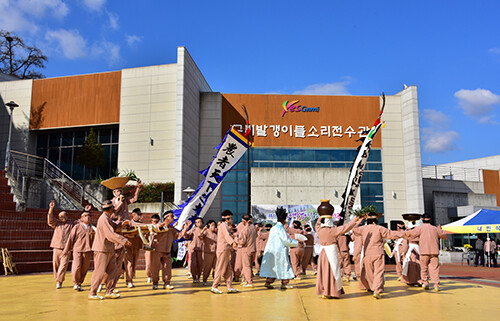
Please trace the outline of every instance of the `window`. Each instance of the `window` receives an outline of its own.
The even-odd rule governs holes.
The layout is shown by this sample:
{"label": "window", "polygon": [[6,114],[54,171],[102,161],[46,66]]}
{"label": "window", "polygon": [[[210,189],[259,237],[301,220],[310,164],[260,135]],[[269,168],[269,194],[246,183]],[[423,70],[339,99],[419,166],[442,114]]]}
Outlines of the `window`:
{"label": "window", "polygon": [[[83,144],[90,129],[91,128],[80,128],[77,130],[53,130],[37,133],[37,145],[36,152],[37,156],[48,158],[53,163],[60,168],[75,180],[90,179],[90,169],[84,168],[76,162],[76,155]],[[98,169],[98,175],[104,179],[112,176],[117,167],[118,149],[118,126],[98,126],[93,128],[98,136],[98,142],[102,144],[105,152],[105,163],[104,167]]]}

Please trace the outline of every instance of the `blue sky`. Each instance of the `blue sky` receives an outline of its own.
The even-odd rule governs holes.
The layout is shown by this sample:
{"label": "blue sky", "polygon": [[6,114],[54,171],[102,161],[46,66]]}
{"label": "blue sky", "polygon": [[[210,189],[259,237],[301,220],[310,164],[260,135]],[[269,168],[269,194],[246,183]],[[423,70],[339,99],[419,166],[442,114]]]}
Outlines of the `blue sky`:
{"label": "blue sky", "polygon": [[176,62],[176,46],[186,46],[214,91],[229,93],[248,93],[378,95],[383,92],[391,96],[403,89],[403,84],[416,85],[418,89],[423,164],[436,164],[500,154],[496,136],[500,128],[500,1],[494,1],[285,1],[200,1],[20,0],[0,0],[0,29],[9,30],[42,49],[49,58],[46,70],[41,71],[48,77],[73,75]]}

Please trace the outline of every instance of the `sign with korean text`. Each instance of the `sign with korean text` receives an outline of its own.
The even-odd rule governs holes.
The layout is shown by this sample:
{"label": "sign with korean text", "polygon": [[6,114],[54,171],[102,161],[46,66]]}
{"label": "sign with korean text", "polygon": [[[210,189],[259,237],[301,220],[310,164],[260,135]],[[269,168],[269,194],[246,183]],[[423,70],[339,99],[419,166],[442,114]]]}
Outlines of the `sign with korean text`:
{"label": "sign with korean text", "polygon": [[[250,127],[256,147],[297,147],[320,148],[357,148],[359,144],[357,140],[366,136],[379,112],[380,108],[379,96],[368,97],[364,96],[325,96],[271,95],[223,94],[222,113],[222,131],[225,132],[230,126],[234,126],[240,133],[244,133],[246,129]],[[246,125],[240,107],[244,103],[249,115],[251,125]],[[381,148],[380,137],[376,137],[372,147]]]}

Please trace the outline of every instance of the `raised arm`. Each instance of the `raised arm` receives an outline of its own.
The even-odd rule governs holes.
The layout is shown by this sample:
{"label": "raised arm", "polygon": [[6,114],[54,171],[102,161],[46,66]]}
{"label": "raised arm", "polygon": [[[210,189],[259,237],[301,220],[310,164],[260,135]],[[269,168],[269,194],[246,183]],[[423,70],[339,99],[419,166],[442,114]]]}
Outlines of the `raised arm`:
{"label": "raised arm", "polygon": [[348,223],[344,225],[339,226],[330,230],[334,233],[336,237],[337,236],[342,235],[346,233],[355,227],[359,225],[360,222],[357,217],[356,219],[352,220]]}
{"label": "raised arm", "polygon": [[297,247],[298,245],[298,241],[291,238],[290,238],[288,234],[284,228],[280,228],[278,231],[278,235],[282,243],[287,247]]}
{"label": "raised arm", "polygon": [[448,238],[448,234],[444,231],[442,229],[440,224],[437,228],[438,236],[441,239],[446,239]]}
{"label": "raised arm", "polygon": [[55,229],[60,223],[60,221],[56,215],[53,212],[55,206],[55,202],[56,201],[52,200],[49,205],[49,209],[47,219],[48,217],[48,224],[51,228]]}
{"label": "raised arm", "polygon": [[137,182],[138,185],[135,191],[135,192],[134,196],[128,198],[129,205],[130,204],[136,202],[138,199],[139,194],[142,190],[143,186],[140,179],[138,179]]}

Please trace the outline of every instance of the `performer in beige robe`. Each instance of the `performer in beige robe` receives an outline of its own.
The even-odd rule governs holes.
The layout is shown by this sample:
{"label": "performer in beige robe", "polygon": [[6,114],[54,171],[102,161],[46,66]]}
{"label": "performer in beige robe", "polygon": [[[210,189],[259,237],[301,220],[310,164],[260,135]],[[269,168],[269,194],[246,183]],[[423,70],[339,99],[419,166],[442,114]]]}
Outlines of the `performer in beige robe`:
{"label": "performer in beige robe", "polygon": [[74,223],[68,221],[67,213],[63,210],[56,216],[54,212],[55,202],[53,199],[49,204],[48,219],[48,225],[55,230],[54,231],[50,246],[53,250],[53,257],[52,261],[54,278],[56,282],[56,289],[60,289],[64,280],[69,260],[69,252],[65,255],[63,254],[66,243]]}
{"label": "performer in beige robe", "polygon": [[84,281],[89,268],[92,254],[92,243],[94,232],[93,228],[90,223],[90,211],[92,207],[91,205],[87,205],[84,212],[81,214],[80,221],[73,226],[65,246],[63,253],[63,255],[69,255],[70,251],[72,251],[72,265],[71,270],[73,285],[73,289],[79,291],[83,291],[81,286]]}
{"label": "performer in beige robe", "polygon": [[360,259],[361,263],[361,270],[359,284],[360,289],[365,289],[373,292],[373,297],[377,299],[381,299],[381,293],[384,288],[384,270],[385,266],[384,255],[384,247],[385,239],[395,239],[401,237],[403,233],[390,230],[381,226],[377,225],[377,214],[373,212],[369,214],[367,221],[367,225],[355,228],[353,232],[361,235],[361,241],[363,245],[362,250],[362,254]]}
{"label": "performer in beige robe", "polygon": [[351,271],[350,257],[349,250],[349,239],[350,237],[344,234],[338,236],[337,241],[341,263],[341,271],[342,269],[344,279],[348,282],[350,281]]}
{"label": "performer in beige robe", "polygon": [[115,299],[121,297],[113,292],[117,281],[117,276],[120,272],[114,253],[114,244],[117,243],[123,246],[132,244],[126,238],[116,233],[115,229],[120,231],[121,227],[131,223],[127,221],[116,223],[110,219],[114,212],[114,208],[112,202],[108,200],[103,202],[102,208],[103,212],[97,221],[96,233],[92,248],[94,252],[94,271],[92,275],[89,300],[99,300],[104,298],[96,294],[99,287],[107,274],[106,289],[105,298]]}
{"label": "performer in beige robe", "polygon": [[305,225],[305,229],[304,229],[306,233],[305,235],[307,239],[308,240],[304,242],[304,255],[302,261],[302,274],[305,275],[306,273],[307,267],[308,267],[310,263],[315,271],[313,259],[314,245],[314,237],[312,233],[312,229],[309,225]]}
{"label": "performer in beige robe", "polygon": [[245,214],[242,218],[243,228],[239,234],[238,239],[238,243],[241,248],[241,252],[242,274],[245,281],[243,284],[243,287],[254,287],[253,282],[253,277],[252,264],[255,258],[257,233],[256,229],[251,220],[251,215]]}
{"label": "performer in beige robe", "polygon": [[[233,262],[234,270],[234,279],[235,283],[240,281],[240,277],[242,273],[242,250],[241,246],[237,243],[237,247],[235,250],[233,255],[234,259],[234,264]],[[239,235],[243,230],[245,227],[242,221],[236,225],[236,231],[233,232],[234,239],[238,239]],[[243,282],[243,285],[246,280],[243,279],[242,284]]]}
{"label": "performer in beige robe", "polygon": [[[139,194],[143,187],[140,180],[138,178],[137,183],[137,187],[133,196],[124,197],[122,188],[117,188],[113,190],[113,197],[112,201],[115,209],[115,220],[119,221],[130,220],[129,209],[129,205],[137,201]],[[117,281],[122,276],[125,271],[122,267],[125,257],[125,248],[119,244],[115,244],[115,254],[120,273],[117,274]]]}
{"label": "performer in beige robe", "polygon": [[216,261],[217,237],[217,223],[213,220],[209,220],[207,224],[203,229],[200,235],[203,239],[203,286],[207,285],[208,278],[210,274],[214,270]]}
{"label": "performer in beige robe", "polygon": [[[152,278],[151,269],[151,260],[152,252],[150,249],[149,251],[145,251],[144,255],[145,261],[145,270],[147,278],[147,284],[151,283],[151,276]],[[153,214],[151,217],[151,224],[155,225],[159,224],[160,220],[160,216],[157,214]],[[152,241],[156,233],[152,232],[150,232],[149,239],[151,242],[148,244],[149,248],[152,248]]]}
{"label": "performer in beige robe", "polygon": [[[304,254],[304,242],[299,242],[297,247],[290,247],[290,262],[295,275],[295,279],[300,280],[302,272],[302,261]],[[297,220],[292,223],[292,226],[287,229],[285,228],[291,239],[296,239],[294,234],[299,234],[306,235],[302,229],[300,221]]]}
{"label": "performer in beige robe", "polygon": [[406,241],[403,247],[402,260],[401,275],[402,273],[401,282],[402,282],[408,285],[415,286],[420,285],[419,283],[421,271],[420,267],[419,236],[409,236],[411,237],[404,236]]}
{"label": "performer in beige robe", "polygon": [[354,243],[353,254],[354,267],[355,275],[355,279],[359,281],[361,272],[361,265],[360,267],[361,261],[362,239],[361,234],[357,233],[354,229],[351,235],[351,239]]}
{"label": "performer in beige robe", "polygon": [[319,236],[322,249],[319,256],[318,263],[318,271],[316,283],[316,294],[328,299],[333,298],[339,298],[341,294],[345,294],[342,287],[342,273],[341,271],[338,250],[338,237],[348,232],[360,223],[362,219],[356,218],[355,220],[351,220],[348,224],[339,226],[334,226],[332,218],[322,218],[317,221],[315,228]]}
{"label": "performer in beige robe", "polygon": [[231,256],[232,250],[237,248],[237,244],[231,234],[231,230],[233,214],[230,210],[225,210],[222,214],[224,222],[219,225],[217,239],[217,257],[214,280],[210,291],[215,294],[223,294],[218,288],[223,276],[229,293],[237,293],[238,291],[232,287],[233,273],[231,266]]}
{"label": "performer in beige robe", "polygon": [[157,291],[159,282],[159,272],[162,271],[163,289],[171,290],[175,287],[170,284],[172,276],[172,266],[171,249],[174,240],[182,238],[186,233],[188,229],[191,225],[191,221],[188,220],[180,232],[175,227],[171,226],[175,219],[173,212],[170,210],[164,213],[164,222],[157,225],[159,229],[166,230],[166,232],[158,232],[153,238],[151,245],[156,250],[152,252],[151,259],[151,272],[153,285],[152,289]]}
{"label": "performer in beige robe", "polygon": [[256,263],[257,275],[260,275],[260,271],[262,259],[269,235],[269,232],[272,227],[272,225],[270,224],[266,224],[257,235],[258,244],[256,256]]}
{"label": "performer in beige robe", "polygon": [[[402,264],[405,251],[403,251],[406,245],[406,249],[408,246],[408,241],[403,238],[398,238],[395,243],[395,245],[393,251],[393,257],[395,258],[396,266],[396,272],[398,277],[398,281],[400,281],[402,277]],[[405,226],[403,222],[401,222],[397,224],[397,231],[400,232],[405,231]]]}
{"label": "performer in beige robe", "polygon": [[[137,263],[140,255],[140,251],[143,247],[143,243],[139,235],[135,233],[135,235],[128,239],[131,243],[133,245],[129,247],[125,247],[125,255],[124,259],[125,267],[125,276],[128,288],[134,288],[133,278],[135,278],[136,270]],[[132,216],[131,226],[141,226],[146,225],[141,222],[142,218],[142,213],[139,208],[135,208],[132,212]]]}
{"label": "performer in beige robe", "polygon": [[436,227],[431,224],[431,218],[429,214],[424,214],[422,217],[423,225],[419,226],[412,230],[405,233],[406,237],[419,237],[420,260],[421,274],[421,282],[423,283],[424,289],[429,289],[429,273],[432,284],[433,283],[435,291],[440,291],[439,284],[440,284],[439,271],[440,266],[439,261],[439,239],[445,239],[449,236],[441,229],[441,226]]}
{"label": "performer in beige robe", "polygon": [[203,268],[203,251],[204,247],[203,243],[203,239],[200,235],[202,231],[203,223],[203,218],[196,218],[195,221],[194,227],[186,233],[184,237],[191,239],[191,240],[187,248],[188,249],[189,257],[190,264],[189,265],[191,275],[194,283],[199,283],[201,275]]}

